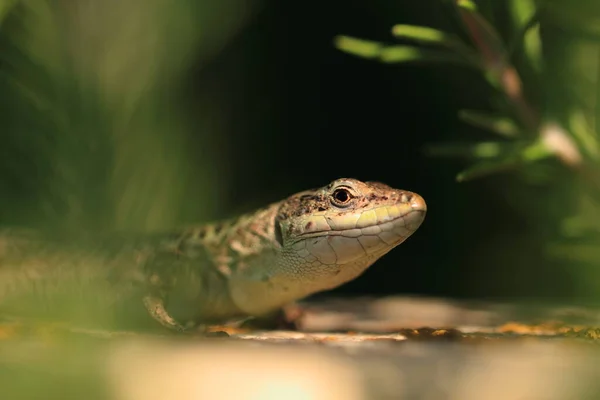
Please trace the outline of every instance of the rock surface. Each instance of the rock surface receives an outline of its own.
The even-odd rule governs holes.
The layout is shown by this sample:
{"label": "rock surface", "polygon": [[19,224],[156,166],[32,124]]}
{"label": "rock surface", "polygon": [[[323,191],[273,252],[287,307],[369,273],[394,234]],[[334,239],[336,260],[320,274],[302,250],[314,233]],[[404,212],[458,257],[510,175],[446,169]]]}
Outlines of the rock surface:
{"label": "rock surface", "polygon": [[229,337],[207,338],[191,335],[148,336],[122,332],[57,332],[49,326],[25,333],[19,324],[0,325],[0,386],[5,398],[72,398],[132,400],[193,399],[350,399],[474,399],[600,399],[600,349],[597,340],[600,310],[566,307],[546,307],[518,304],[469,304],[440,299],[396,298],[373,299],[361,298],[350,300],[317,300],[306,304],[300,332],[229,330]]}

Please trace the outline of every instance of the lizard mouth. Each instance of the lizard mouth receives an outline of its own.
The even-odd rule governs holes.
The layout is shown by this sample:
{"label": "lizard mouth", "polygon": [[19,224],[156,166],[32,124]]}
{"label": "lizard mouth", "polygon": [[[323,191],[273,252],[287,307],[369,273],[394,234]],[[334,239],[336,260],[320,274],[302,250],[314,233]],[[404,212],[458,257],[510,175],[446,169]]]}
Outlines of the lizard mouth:
{"label": "lizard mouth", "polygon": [[426,210],[417,210],[411,209],[401,215],[385,219],[379,219],[368,225],[360,227],[335,229],[335,224],[329,226],[330,229],[323,229],[304,232],[298,236],[304,239],[308,238],[338,235],[350,238],[357,238],[364,235],[376,235],[383,232],[395,231],[399,231],[407,236],[416,231],[424,219]]}
{"label": "lizard mouth", "polygon": [[372,258],[378,254],[383,254],[400,244],[415,232],[424,220],[426,212],[424,209],[410,209],[402,214],[386,220],[377,220],[366,226],[358,228],[334,229],[309,232],[300,235],[291,246],[298,256],[309,262],[317,262],[321,265],[344,265],[363,262],[373,261],[378,257]]}

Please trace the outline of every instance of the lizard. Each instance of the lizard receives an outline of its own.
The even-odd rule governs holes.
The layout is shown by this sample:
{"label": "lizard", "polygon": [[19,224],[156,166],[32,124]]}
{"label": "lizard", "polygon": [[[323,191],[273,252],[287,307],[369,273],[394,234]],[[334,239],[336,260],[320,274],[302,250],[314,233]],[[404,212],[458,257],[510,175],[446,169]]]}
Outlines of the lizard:
{"label": "lizard", "polygon": [[416,193],[392,188],[382,183],[342,178],[320,188],[301,192],[253,212],[221,222],[181,228],[175,232],[138,234],[80,234],[72,236],[8,228],[0,231],[0,314],[39,318],[41,316],[86,326],[137,327],[163,327],[179,332],[198,327],[272,315],[286,305],[316,293],[332,289],[358,277],[371,265],[414,233],[424,220],[427,209],[424,199]]}

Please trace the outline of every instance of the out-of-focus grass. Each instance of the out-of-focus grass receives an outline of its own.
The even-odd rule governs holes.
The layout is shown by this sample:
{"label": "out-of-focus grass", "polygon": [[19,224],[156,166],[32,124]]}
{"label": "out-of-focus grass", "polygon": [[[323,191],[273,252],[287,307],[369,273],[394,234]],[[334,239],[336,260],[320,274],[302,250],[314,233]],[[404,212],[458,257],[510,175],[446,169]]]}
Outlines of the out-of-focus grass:
{"label": "out-of-focus grass", "polygon": [[[237,0],[221,2],[184,0],[175,3],[162,0],[104,1],[17,0],[0,2],[0,213],[1,224],[103,229],[155,229],[169,226],[184,219],[205,219],[214,212],[215,199],[227,182],[216,183],[217,170],[227,157],[213,149],[214,138],[224,134],[218,121],[223,118],[218,109],[207,107],[189,112],[182,95],[191,71],[209,60],[240,28],[251,11],[251,4]],[[210,104],[206,94],[197,93],[196,101]]]}
{"label": "out-of-focus grass", "polygon": [[[459,182],[499,173],[512,173],[505,184],[495,189],[522,216],[531,236],[528,241],[544,248],[544,262],[558,265],[579,283],[577,296],[600,300],[600,137],[598,130],[600,111],[600,3],[594,0],[550,0],[546,1],[512,0],[499,3],[491,1],[448,0],[440,3],[461,29],[456,32],[443,32],[429,27],[402,25],[392,27],[391,34],[402,44],[376,42],[345,36],[338,36],[334,43],[340,50],[360,57],[395,63],[412,62],[463,65],[477,70],[493,90],[492,109],[462,110],[457,117],[491,134],[477,143],[466,143],[457,137],[455,143],[433,144],[427,150],[431,156],[451,156],[464,158],[470,164],[456,176]],[[519,257],[527,257],[527,247],[520,247],[518,241],[498,242],[492,253],[509,263]],[[404,49],[405,57],[389,57],[396,49]],[[542,273],[544,268],[531,266]],[[480,263],[486,263],[485,254]]]}
{"label": "out-of-focus grass", "polygon": [[[218,180],[220,166],[227,161],[227,155],[216,150],[216,138],[224,135],[221,110],[211,106],[209,93],[194,93],[194,101],[207,106],[194,108],[187,100],[190,77],[216,54],[241,27],[252,9],[252,3],[240,0],[213,1],[119,0],[44,0],[12,1],[0,0],[0,223],[2,227],[20,225],[31,227],[72,230],[153,230],[212,217],[220,191],[226,189],[227,181]],[[24,368],[15,367],[2,358],[3,398],[29,397],[104,398],[105,385],[90,375],[90,366],[80,361],[89,359],[96,349],[93,343],[78,345],[71,341],[50,369],[41,368],[32,358],[37,351],[28,347],[21,352]],[[62,283],[60,299],[65,298],[65,312],[84,313],[94,319],[103,320],[104,316],[87,309],[83,298],[96,282],[88,282],[84,277],[81,287],[76,282]],[[44,288],[38,288],[40,293],[23,293],[33,298],[47,294]],[[110,302],[104,302],[102,311],[111,314]],[[42,314],[47,303],[37,307]],[[67,267],[53,264],[50,269]]]}

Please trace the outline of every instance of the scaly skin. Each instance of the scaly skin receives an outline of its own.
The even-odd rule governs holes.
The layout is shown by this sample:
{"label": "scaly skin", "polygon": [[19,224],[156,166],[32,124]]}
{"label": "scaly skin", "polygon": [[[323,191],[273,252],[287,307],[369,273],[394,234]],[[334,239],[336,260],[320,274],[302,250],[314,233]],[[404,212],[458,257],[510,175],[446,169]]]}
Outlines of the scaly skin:
{"label": "scaly skin", "polygon": [[378,259],[408,238],[421,225],[426,213],[426,204],[419,195],[374,182],[364,183],[354,179],[339,179],[322,188],[303,192],[231,221],[184,229],[174,234],[117,237],[112,234],[103,239],[97,236],[69,238],[6,230],[0,234],[0,313],[34,318],[45,317],[85,326],[122,328],[147,326],[152,319],[171,329],[182,330],[200,324],[221,323],[269,314],[289,303],[315,293],[336,287],[357,277]]}

